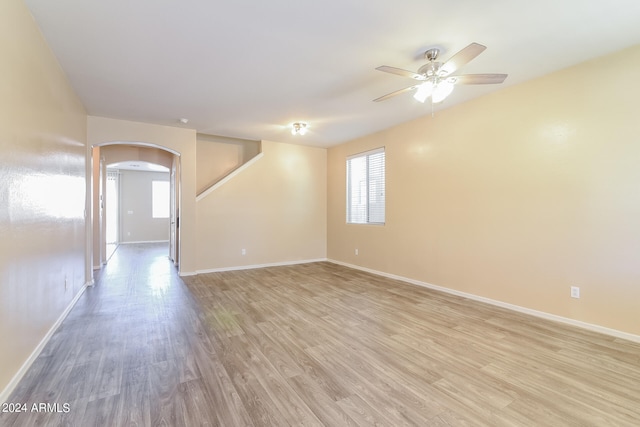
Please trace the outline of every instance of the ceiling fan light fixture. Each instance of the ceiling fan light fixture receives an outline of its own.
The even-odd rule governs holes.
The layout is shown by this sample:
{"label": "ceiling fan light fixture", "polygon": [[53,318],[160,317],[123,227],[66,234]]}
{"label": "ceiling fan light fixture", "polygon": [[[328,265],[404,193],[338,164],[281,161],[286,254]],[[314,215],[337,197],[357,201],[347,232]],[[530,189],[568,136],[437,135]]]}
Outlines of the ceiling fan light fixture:
{"label": "ceiling fan light fixture", "polygon": [[406,77],[423,82],[384,95],[373,100],[375,102],[383,101],[400,94],[415,91],[414,98],[423,104],[430,95],[432,104],[441,102],[452,93],[455,84],[469,85],[492,84],[501,84],[507,76],[506,74],[470,74],[460,75],[456,73],[460,68],[475,58],[486,49],[486,46],[474,42],[465,47],[443,63],[438,61],[439,51],[436,47],[425,51],[425,57],[429,62],[420,67],[416,72],[384,65],[375,69],[380,71]]}
{"label": "ceiling fan light fixture", "polygon": [[307,124],[302,122],[297,122],[292,124],[292,129],[291,131],[292,135],[305,135],[307,131]]}
{"label": "ceiling fan light fixture", "polygon": [[453,92],[454,84],[448,81],[444,80],[435,85],[432,96],[432,100],[435,104],[441,102],[448,96]]}
{"label": "ceiling fan light fixture", "polygon": [[432,95],[433,89],[434,89],[433,84],[431,81],[426,81],[418,86],[413,98],[422,103],[424,103],[427,98]]}

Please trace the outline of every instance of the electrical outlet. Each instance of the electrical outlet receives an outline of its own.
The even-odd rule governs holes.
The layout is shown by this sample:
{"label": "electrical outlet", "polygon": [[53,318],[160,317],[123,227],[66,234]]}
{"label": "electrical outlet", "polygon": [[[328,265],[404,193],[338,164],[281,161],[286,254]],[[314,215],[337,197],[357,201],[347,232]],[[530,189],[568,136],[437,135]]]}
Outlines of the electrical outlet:
{"label": "electrical outlet", "polygon": [[246,255],[246,249],[242,248],[244,249],[241,249],[241,253],[242,255]]}
{"label": "electrical outlet", "polygon": [[357,249],[355,249],[355,255],[359,255],[359,250]]}
{"label": "electrical outlet", "polygon": [[580,297],[580,288],[575,286],[572,286],[571,289],[571,297],[579,299]]}

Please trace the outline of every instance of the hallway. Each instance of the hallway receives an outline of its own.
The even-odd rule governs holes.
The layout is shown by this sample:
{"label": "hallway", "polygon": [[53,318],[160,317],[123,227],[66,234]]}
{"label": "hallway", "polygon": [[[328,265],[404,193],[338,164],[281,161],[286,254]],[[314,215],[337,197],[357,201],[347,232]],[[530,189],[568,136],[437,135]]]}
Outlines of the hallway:
{"label": "hallway", "polygon": [[[187,334],[194,334],[194,312],[190,309],[192,300],[168,257],[168,248],[166,243],[120,245],[104,268],[96,273],[96,285],[85,292],[24,377],[8,401],[27,405],[27,413],[0,414],[0,426],[75,425],[82,426],[127,424],[150,425],[149,414],[158,414],[154,424],[161,419],[168,404],[164,395],[172,380],[180,381],[170,375],[169,365],[189,369],[183,362],[183,348],[176,345],[187,342]],[[32,412],[33,403],[53,403],[45,412]],[[170,416],[166,416],[167,425],[175,425]],[[182,370],[180,378],[190,374]]]}

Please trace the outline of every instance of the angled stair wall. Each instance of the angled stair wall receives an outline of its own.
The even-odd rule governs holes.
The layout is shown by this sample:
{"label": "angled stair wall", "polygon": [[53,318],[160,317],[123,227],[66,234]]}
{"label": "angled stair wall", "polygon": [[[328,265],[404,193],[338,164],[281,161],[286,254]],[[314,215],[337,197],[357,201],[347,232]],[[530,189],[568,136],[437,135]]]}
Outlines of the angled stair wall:
{"label": "angled stair wall", "polygon": [[196,169],[197,201],[203,198],[243,169],[249,166],[260,158],[262,154],[261,141],[255,141],[202,134],[198,134],[196,143],[197,157]]}

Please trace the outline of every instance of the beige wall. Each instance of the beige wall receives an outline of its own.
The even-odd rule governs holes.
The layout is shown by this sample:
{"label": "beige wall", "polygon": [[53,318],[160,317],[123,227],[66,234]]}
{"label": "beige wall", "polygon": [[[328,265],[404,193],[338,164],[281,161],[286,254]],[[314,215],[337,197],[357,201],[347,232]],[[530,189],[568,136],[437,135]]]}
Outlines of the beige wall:
{"label": "beige wall", "polygon": [[[639,111],[640,86],[634,83],[640,73],[640,46],[528,82],[444,111],[328,150],[328,258],[540,311],[633,334],[640,334],[640,126]],[[381,146],[386,146],[387,222],[385,226],[345,225],[345,156]],[[571,285],[581,287],[581,299],[570,299]]]}
{"label": "beige wall", "polygon": [[[262,141],[263,157],[199,201],[197,205],[198,240],[198,270],[206,270],[230,268],[241,266],[300,261],[326,258],[326,149],[321,149],[267,141]],[[246,255],[242,255],[241,250],[246,249]]]}
{"label": "beige wall", "polygon": [[[0,327],[0,391],[7,390],[13,378],[85,284],[85,190],[86,114],[22,1],[18,0],[1,0],[0,5],[0,133]],[[7,396],[3,391],[0,395],[0,402]]]}
{"label": "beige wall", "polygon": [[169,172],[150,172],[126,170],[120,170],[119,174],[120,190],[120,201],[119,205],[120,227],[120,243],[165,241],[169,241],[169,218],[152,218],[152,181],[169,181]]}
{"label": "beige wall", "polygon": [[201,193],[240,166],[248,161],[259,153],[260,149],[260,145],[259,141],[254,141],[216,136],[201,134],[197,134],[197,162],[196,166],[197,184],[197,194]]}

